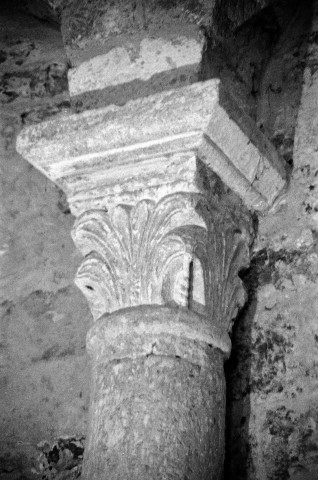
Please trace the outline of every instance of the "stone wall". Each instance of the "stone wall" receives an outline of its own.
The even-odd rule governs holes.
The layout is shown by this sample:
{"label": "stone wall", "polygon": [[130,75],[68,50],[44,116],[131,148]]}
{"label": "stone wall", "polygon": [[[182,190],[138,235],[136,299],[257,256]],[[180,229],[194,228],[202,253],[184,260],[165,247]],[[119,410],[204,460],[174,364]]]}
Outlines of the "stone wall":
{"label": "stone wall", "polygon": [[56,478],[61,469],[75,476],[83,449],[82,441],[86,430],[87,403],[89,391],[85,345],[85,337],[91,318],[85,299],[72,282],[80,256],[76,252],[69,234],[74,220],[70,214],[63,194],[15,152],[15,138],[23,125],[41,121],[52,115],[57,115],[69,106],[67,86],[67,63],[59,31],[32,18],[17,13],[13,16],[8,13],[1,16],[0,31],[0,134],[1,199],[0,224],[1,233],[0,262],[1,266],[0,379],[0,478],[4,480],[23,478]]}
{"label": "stone wall", "polygon": [[317,239],[317,90],[318,86],[317,67],[317,5],[313,13],[308,3],[297,10],[291,18],[286,30],[282,33],[264,70],[256,100],[257,106],[256,121],[276,145],[291,170],[289,189],[276,206],[266,217],[259,217],[257,237],[250,269],[242,274],[250,293],[250,302],[238,320],[233,336],[233,356],[227,366],[229,382],[228,403],[228,479],[313,480],[317,478],[318,442],[317,422],[318,418],[317,349],[318,328],[317,319],[318,260]]}

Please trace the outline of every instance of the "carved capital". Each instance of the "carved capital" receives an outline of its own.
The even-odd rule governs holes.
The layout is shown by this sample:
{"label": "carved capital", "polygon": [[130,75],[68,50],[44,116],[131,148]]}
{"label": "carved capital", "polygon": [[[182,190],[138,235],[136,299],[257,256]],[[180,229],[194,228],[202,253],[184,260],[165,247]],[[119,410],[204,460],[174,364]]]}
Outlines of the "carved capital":
{"label": "carved capital", "polygon": [[246,296],[237,272],[247,264],[250,226],[247,210],[266,211],[285,187],[285,172],[275,149],[232,100],[217,79],[133,100],[120,107],[112,105],[108,107],[65,117],[26,129],[20,135],[17,143],[18,149],[27,159],[65,191],[72,212],[77,218],[73,233],[74,241],[85,257],[76,277],[76,282],[88,299],[95,320],[104,313],[127,307],[145,304],[161,305],[172,301],[197,313],[206,315],[228,330]]}
{"label": "carved capital", "polygon": [[73,231],[73,240],[86,258],[77,272],[76,283],[88,299],[95,320],[105,313],[128,307],[146,304],[154,304],[161,305],[172,301],[198,313],[210,316],[214,324],[228,328],[232,318],[236,316],[237,310],[245,302],[245,293],[237,273],[248,262],[248,225],[217,204],[209,202],[203,194],[177,193],[165,197],[157,203],[151,200],[141,200],[135,206],[118,205],[109,212],[101,210],[93,210],[83,213],[76,221]]}

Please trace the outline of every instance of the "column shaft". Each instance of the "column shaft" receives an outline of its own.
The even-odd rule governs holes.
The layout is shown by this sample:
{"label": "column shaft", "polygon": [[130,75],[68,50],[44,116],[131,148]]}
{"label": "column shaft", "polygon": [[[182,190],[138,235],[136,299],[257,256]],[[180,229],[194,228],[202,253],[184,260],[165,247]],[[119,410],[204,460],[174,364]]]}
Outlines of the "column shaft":
{"label": "column shaft", "polygon": [[[84,479],[89,480],[109,479],[114,480],[221,480],[223,468],[225,397],[225,383],[223,369],[224,353],[216,347],[201,340],[202,329],[200,317],[189,312],[163,307],[137,307],[101,317],[88,335],[88,348],[93,356],[93,390],[91,399],[89,437],[86,453]],[[160,333],[156,327],[159,317],[162,327]],[[118,323],[127,327],[119,333]],[[129,342],[131,355],[125,356],[127,352]],[[108,336],[103,346],[101,341]],[[117,335],[112,334],[117,328]]]}

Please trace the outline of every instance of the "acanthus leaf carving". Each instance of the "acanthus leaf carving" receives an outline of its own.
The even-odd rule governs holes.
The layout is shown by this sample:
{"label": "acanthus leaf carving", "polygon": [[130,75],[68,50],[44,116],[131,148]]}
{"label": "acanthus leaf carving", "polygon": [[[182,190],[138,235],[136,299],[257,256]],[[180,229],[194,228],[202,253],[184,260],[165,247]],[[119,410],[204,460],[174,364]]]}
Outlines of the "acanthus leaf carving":
{"label": "acanthus leaf carving", "polygon": [[[73,240],[86,258],[77,272],[76,283],[88,299],[95,319],[104,313],[121,308],[142,304],[161,304],[166,301],[175,299],[184,306],[187,306],[187,295],[182,295],[188,280],[189,266],[186,266],[184,259],[185,255],[192,259],[196,244],[202,241],[206,244],[206,225],[196,210],[201,195],[180,193],[167,196],[157,203],[150,200],[142,200],[134,206],[118,205],[110,213],[100,210],[91,210],[78,217],[72,233]],[[99,297],[106,294],[107,299]]]}
{"label": "acanthus leaf carving", "polygon": [[226,209],[217,209],[209,213],[209,217],[213,219],[209,223],[208,242],[207,246],[210,265],[207,274],[208,280],[206,284],[206,296],[208,300],[207,309],[211,313],[214,323],[221,325],[223,324],[227,331],[231,330],[233,322],[237,316],[238,312],[244,305],[247,299],[247,294],[239,274],[241,270],[248,267],[250,256],[250,245],[252,236],[251,225],[251,217],[248,215],[237,217],[236,213]]}
{"label": "acanthus leaf carving", "polygon": [[248,220],[237,217],[230,209],[211,201],[201,194],[177,193],[165,197],[157,203],[151,200],[142,200],[134,206],[119,205],[110,212],[99,210],[91,210],[78,217],[73,230],[73,239],[85,257],[77,273],[76,283],[88,299],[95,320],[104,313],[126,307],[144,304],[163,304],[172,300],[183,307],[192,309],[211,318],[212,322],[229,330],[233,319],[246,300],[246,294],[238,274],[241,269],[247,266],[249,257],[249,227]]}

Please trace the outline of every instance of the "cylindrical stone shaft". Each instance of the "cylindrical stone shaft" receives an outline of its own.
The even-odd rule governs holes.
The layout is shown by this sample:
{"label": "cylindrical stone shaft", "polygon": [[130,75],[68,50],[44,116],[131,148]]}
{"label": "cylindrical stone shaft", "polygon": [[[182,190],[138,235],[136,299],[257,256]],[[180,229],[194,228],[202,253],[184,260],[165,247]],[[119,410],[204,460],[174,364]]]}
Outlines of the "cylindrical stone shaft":
{"label": "cylindrical stone shaft", "polygon": [[224,352],[210,343],[209,334],[203,342],[206,326],[199,316],[183,310],[149,306],[127,309],[103,316],[99,319],[88,334],[88,349],[93,357],[93,371],[89,434],[83,472],[84,480],[222,480],[224,449],[225,385],[223,368]]}

